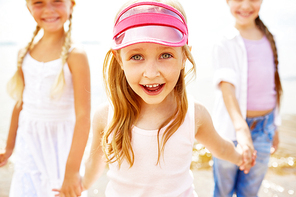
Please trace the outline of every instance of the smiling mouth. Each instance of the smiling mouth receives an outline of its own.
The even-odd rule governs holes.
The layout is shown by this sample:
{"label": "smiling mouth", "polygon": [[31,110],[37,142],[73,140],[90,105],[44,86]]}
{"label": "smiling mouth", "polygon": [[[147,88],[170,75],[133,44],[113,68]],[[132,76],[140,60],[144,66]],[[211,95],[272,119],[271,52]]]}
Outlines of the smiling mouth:
{"label": "smiling mouth", "polygon": [[164,85],[165,84],[154,84],[152,85],[141,85],[146,91],[151,92],[156,92],[160,90],[161,90]]}
{"label": "smiling mouth", "polygon": [[47,18],[43,19],[43,21],[47,22],[51,23],[49,22],[54,22],[58,20],[58,17],[54,18]]}
{"label": "smiling mouth", "polygon": [[244,17],[247,17],[252,15],[252,13],[246,13],[238,12],[238,14]]}

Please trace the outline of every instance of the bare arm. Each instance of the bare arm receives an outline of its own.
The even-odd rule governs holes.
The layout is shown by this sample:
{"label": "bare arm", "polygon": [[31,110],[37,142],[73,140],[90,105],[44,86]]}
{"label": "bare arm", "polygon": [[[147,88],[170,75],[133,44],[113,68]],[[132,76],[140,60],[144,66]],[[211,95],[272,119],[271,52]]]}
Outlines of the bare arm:
{"label": "bare arm", "polygon": [[82,188],[86,190],[90,188],[93,183],[97,180],[104,170],[105,166],[105,162],[104,155],[101,144],[102,134],[105,128],[107,123],[108,113],[108,105],[106,105],[101,107],[96,113],[93,119],[93,135],[91,149],[90,155],[86,162],[86,166],[85,175],[82,180]]}
{"label": "bare arm", "polygon": [[195,136],[196,140],[204,145],[215,157],[229,161],[237,165],[242,165],[243,161],[242,153],[238,152],[235,148],[233,143],[229,140],[222,138],[216,131],[213,125],[212,120],[209,113],[208,112],[202,105],[196,103],[195,108],[195,113],[196,125],[197,131]]}
{"label": "bare arm", "polygon": [[235,95],[235,85],[234,87],[231,83],[225,82],[221,82],[220,85],[221,90],[223,95],[224,103],[233,123],[236,133],[238,144],[245,145],[246,145],[250,148],[252,153],[254,152],[254,148],[252,140],[250,131],[248,126],[241,113],[238,102]]}
{"label": "bare arm", "polygon": [[6,144],[5,152],[1,154],[0,155],[0,167],[4,166],[7,162],[10,156],[11,156],[15,146],[15,142],[17,133],[19,116],[20,112],[22,109],[22,102],[20,105],[16,104],[15,105],[12,114],[11,120],[10,127]]}
{"label": "bare arm", "polygon": [[61,190],[60,188],[61,196],[81,195],[80,178],[79,170],[89,134],[90,126],[90,73],[88,61],[85,52],[77,49],[75,49],[69,54],[68,62],[69,68],[72,74],[73,85],[74,91],[74,100],[76,120],[75,124],[73,137],[71,147],[67,161],[66,166],[64,181]]}

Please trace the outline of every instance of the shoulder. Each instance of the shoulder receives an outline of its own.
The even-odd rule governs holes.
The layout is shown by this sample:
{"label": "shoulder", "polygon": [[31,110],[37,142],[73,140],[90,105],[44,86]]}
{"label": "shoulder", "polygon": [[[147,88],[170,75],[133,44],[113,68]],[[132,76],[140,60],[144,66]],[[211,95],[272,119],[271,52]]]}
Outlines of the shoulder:
{"label": "shoulder", "polygon": [[95,112],[93,119],[93,123],[92,123],[95,130],[102,130],[107,126],[108,120],[109,108],[110,106],[108,102],[101,104]]}
{"label": "shoulder", "polygon": [[76,45],[72,48],[74,49],[70,51],[68,59],[68,62],[74,62],[78,60],[87,60],[87,55],[85,51],[82,46],[76,46]]}
{"label": "shoulder", "polygon": [[234,42],[235,44],[236,42],[238,37],[240,37],[240,33],[239,32],[235,27],[231,26],[228,26],[224,28],[215,36],[215,42],[216,46],[220,46],[220,47],[229,45],[230,44]]}
{"label": "shoulder", "polygon": [[23,47],[18,50],[18,54],[17,57],[19,58],[21,56],[25,55],[26,51],[26,47]]}
{"label": "shoulder", "polygon": [[87,55],[83,48],[79,47],[75,47],[69,54],[67,61],[69,68],[72,74],[78,73],[81,74],[81,72],[84,73],[87,71],[89,74],[89,65]]}
{"label": "shoulder", "polygon": [[195,118],[197,120],[203,120],[203,119],[205,116],[206,115],[210,114],[209,113],[205,106],[197,101],[194,101]]}

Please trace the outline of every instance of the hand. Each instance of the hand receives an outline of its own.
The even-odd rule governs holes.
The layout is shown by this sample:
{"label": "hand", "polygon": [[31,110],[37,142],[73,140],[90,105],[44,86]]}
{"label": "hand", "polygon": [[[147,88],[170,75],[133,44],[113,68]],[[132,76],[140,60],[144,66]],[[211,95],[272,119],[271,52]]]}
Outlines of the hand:
{"label": "hand", "polygon": [[81,196],[81,191],[82,193],[83,189],[81,185],[81,178],[79,174],[80,173],[76,173],[76,174],[69,176],[65,176],[65,178],[62,187],[59,189],[53,189],[52,191],[58,192],[59,193],[54,196],[59,197],[74,197]]}
{"label": "hand", "polygon": [[271,148],[270,153],[273,154],[277,151],[279,144],[279,134],[277,130],[276,129],[273,139],[273,143]]}
{"label": "hand", "polygon": [[12,153],[12,151],[2,151],[2,153],[0,153],[0,167],[2,167],[7,164],[8,160]]}
{"label": "hand", "polygon": [[250,168],[254,166],[256,163],[257,151],[255,150],[252,154],[250,149],[247,145],[243,146],[239,144],[237,146],[237,150],[242,156],[242,160],[240,164],[239,165],[240,170],[244,171],[245,174],[248,174],[250,170]]}
{"label": "hand", "polygon": [[253,141],[252,140],[251,133],[247,124],[245,124],[242,128],[237,130],[236,133],[236,137],[238,144],[242,145],[243,146],[247,145],[250,149],[251,153],[255,152],[254,151]]}

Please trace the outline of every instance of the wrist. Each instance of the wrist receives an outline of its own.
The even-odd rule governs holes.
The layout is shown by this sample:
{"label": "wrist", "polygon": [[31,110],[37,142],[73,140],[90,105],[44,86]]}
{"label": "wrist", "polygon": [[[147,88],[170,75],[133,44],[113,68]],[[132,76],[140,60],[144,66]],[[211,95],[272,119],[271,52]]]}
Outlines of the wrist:
{"label": "wrist", "polygon": [[6,147],[5,150],[5,154],[9,156],[11,156],[13,152],[13,148]]}

